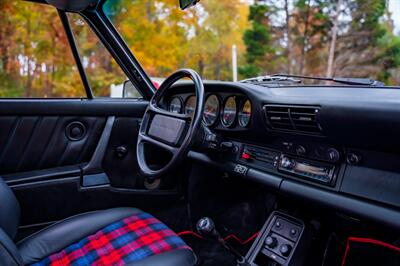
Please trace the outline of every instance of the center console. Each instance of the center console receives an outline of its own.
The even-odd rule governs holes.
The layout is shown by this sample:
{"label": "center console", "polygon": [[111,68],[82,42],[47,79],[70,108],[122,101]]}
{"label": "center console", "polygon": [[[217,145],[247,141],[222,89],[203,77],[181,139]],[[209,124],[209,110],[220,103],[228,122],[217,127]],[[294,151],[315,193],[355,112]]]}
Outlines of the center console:
{"label": "center console", "polygon": [[272,213],[263,227],[262,230],[246,256],[246,260],[248,264],[256,266],[270,265],[273,263],[284,266],[291,265],[302,265],[304,250],[307,245],[305,229],[304,223],[300,220],[278,211]]}

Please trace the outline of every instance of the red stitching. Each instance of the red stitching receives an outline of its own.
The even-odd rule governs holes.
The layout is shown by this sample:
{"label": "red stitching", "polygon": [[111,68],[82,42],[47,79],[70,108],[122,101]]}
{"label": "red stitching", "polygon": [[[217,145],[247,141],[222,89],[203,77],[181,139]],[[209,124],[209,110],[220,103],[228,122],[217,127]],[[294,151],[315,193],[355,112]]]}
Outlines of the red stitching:
{"label": "red stitching", "polygon": [[350,248],[350,242],[367,243],[382,246],[393,250],[397,252],[400,252],[400,248],[390,244],[378,240],[367,238],[352,237],[348,237],[346,243],[346,247],[344,255],[342,261],[342,266],[345,266],[346,261]]}

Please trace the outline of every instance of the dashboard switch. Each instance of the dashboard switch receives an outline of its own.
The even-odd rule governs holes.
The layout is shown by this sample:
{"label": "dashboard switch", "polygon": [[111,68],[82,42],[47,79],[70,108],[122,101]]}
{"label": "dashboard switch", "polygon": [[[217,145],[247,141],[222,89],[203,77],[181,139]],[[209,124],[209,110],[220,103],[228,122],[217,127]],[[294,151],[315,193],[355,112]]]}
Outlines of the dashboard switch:
{"label": "dashboard switch", "polygon": [[234,171],[234,172],[240,175],[245,176],[248,170],[249,169],[245,166],[238,164],[236,166],[235,164]]}
{"label": "dashboard switch", "polygon": [[292,228],[290,231],[290,235],[294,237],[295,236],[299,233],[298,232],[296,228]]}
{"label": "dashboard switch", "polygon": [[227,149],[232,149],[234,145],[233,144],[232,142],[221,142],[220,146]]}
{"label": "dashboard switch", "polygon": [[247,160],[251,159],[251,156],[247,153],[243,152],[245,153],[242,153],[242,159]]}

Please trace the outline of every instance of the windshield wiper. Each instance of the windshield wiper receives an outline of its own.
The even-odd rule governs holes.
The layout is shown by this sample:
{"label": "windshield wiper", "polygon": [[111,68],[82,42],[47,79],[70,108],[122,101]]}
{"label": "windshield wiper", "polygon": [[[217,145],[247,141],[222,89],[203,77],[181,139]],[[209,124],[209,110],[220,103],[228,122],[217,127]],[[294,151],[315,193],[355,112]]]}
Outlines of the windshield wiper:
{"label": "windshield wiper", "polygon": [[381,87],[386,85],[383,82],[367,78],[337,78],[317,77],[300,75],[282,74],[272,74],[274,75],[262,76],[243,80],[240,82],[251,83],[264,84],[277,83],[282,85],[282,82],[291,83],[301,83],[301,79],[309,79],[314,80],[329,81],[349,85],[373,86]]}
{"label": "windshield wiper", "polygon": [[245,83],[268,84],[280,84],[280,85],[284,84],[301,83],[302,81],[298,79],[296,79],[292,77],[281,75],[268,75],[264,76],[260,76],[243,80],[239,81]]}
{"label": "windshield wiper", "polygon": [[287,77],[305,79],[319,80],[326,81],[330,81],[343,84],[351,85],[355,85],[376,86],[384,86],[386,85],[382,82],[377,80],[375,80],[368,78],[344,78],[340,77],[336,78],[335,77],[331,78],[325,77],[321,77],[305,76],[301,75],[281,74],[273,74],[272,77],[277,77],[275,76],[282,77]]}

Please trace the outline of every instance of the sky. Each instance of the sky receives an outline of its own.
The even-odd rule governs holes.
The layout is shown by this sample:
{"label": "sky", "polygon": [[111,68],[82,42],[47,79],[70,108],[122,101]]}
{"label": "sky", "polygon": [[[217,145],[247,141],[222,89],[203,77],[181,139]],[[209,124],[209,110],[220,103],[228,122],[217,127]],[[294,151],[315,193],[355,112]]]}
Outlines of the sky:
{"label": "sky", "polygon": [[395,32],[398,34],[400,34],[400,0],[389,0],[389,10],[390,10],[392,14],[392,18],[394,22],[395,28]]}

